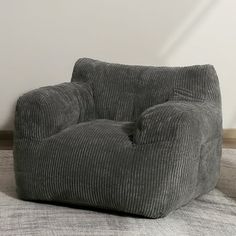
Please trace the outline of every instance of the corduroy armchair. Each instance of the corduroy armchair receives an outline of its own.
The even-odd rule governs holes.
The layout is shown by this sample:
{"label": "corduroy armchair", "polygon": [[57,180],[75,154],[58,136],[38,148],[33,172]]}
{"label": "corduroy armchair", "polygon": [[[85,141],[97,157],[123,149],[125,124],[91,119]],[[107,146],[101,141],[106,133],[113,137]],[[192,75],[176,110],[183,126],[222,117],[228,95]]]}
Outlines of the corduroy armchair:
{"label": "corduroy armchair", "polygon": [[21,199],[62,203],[67,203],[79,206],[87,206],[125,212],[152,218],[163,217],[173,210],[187,203],[192,199],[213,189],[217,182],[219,174],[219,166],[221,154],[222,130],[221,100],[218,80],[214,67],[210,65],[203,65],[183,67],[159,67],[135,66],[107,63],[91,59],[84,58],[76,61],[71,82],[53,86],[44,87],[31,91],[19,98],[16,109],[14,149],[15,172],[18,194]]}

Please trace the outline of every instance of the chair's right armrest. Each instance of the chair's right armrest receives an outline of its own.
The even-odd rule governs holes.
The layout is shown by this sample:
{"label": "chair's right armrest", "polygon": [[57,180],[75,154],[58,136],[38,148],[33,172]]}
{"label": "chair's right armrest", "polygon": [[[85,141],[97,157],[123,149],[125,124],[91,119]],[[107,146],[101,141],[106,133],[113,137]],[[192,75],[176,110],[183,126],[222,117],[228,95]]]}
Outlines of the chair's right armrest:
{"label": "chair's right armrest", "polygon": [[146,144],[162,142],[171,142],[173,143],[179,140],[188,139],[188,135],[194,136],[198,140],[203,142],[209,139],[217,138],[221,138],[222,132],[222,126],[221,109],[208,102],[198,102],[170,101],[165,103],[154,106],[149,108],[143,112],[136,123],[136,128],[134,138],[135,144]]}
{"label": "chair's right armrest", "polygon": [[94,104],[92,91],[89,85],[78,83],[64,83],[59,85],[43,87],[31,91],[21,96],[17,101],[15,119],[15,138],[23,138],[36,139],[38,140],[49,137],[72,125],[82,121],[93,119],[94,113]]}

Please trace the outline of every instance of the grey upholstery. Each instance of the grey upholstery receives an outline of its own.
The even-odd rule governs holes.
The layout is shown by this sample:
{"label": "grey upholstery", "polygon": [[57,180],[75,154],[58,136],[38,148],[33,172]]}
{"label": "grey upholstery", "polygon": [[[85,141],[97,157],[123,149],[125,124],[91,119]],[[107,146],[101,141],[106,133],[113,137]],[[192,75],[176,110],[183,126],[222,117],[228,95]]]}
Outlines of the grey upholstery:
{"label": "grey upholstery", "polygon": [[91,59],[84,58],[77,61],[74,68],[71,83],[65,83],[58,85],[39,88],[21,96],[17,102],[15,124],[14,152],[15,172],[18,196],[26,200],[42,201],[72,204],[76,206],[92,207],[120,211],[152,218],[162,217],[198,196],[208,192],[215,187],[219,176],[219,167],[221,154],[222,130],[221,100],[218,80],[214,67],[210,65],[203,65],[183,67],[159,67],[135,66],[107,63]]}

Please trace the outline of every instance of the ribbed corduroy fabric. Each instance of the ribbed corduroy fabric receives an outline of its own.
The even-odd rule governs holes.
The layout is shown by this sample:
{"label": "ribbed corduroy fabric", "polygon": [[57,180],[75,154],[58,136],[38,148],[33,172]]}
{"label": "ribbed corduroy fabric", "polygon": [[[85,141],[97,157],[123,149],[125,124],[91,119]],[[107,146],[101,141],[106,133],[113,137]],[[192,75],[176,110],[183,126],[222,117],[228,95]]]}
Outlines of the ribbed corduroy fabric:
{"label": "ribbed corduroy fabric", "polygon": [[43,87],[32,91],[20,97],[16,108],[14,150],[15,172],[18,194],[21,199],[74,204],[78,206],[87,206],[125,212],[152,218],[163,217],[173,210],[187,203],[192,199],[213,189],[218,179],[222,137],[222,121],[220,92],[218,79],[214,67],[210,65],[200,65],[184,67],[162,67],[136,66],[108,63],[86,58],[76,61],[72,77],[72,82],[53,86]]}

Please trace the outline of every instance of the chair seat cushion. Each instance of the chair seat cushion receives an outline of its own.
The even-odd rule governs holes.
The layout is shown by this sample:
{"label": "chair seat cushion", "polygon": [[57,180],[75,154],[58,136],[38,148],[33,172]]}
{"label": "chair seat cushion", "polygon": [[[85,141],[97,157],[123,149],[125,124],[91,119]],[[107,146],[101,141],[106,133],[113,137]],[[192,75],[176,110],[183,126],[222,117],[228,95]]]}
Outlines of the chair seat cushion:
{"label": "chair seat cushion", "polygon": [[58,133],[59,134],[53,137],[52,136],[52,140],[59,139],[64,138],[62,139],[68,138],[68,139],[72,138],[71,142],[75,142],[79,145],[87,145],[91,147],[91,145],[99,145],[103,146],[108,144],[111,145],[131,145],[131,139],[130,134],[131,136],[134,126],[134,122],[126,122],[116,121],[104,119],[98,119],[87,122],[83,122],[73,126],[66,129],[62,132]]}

